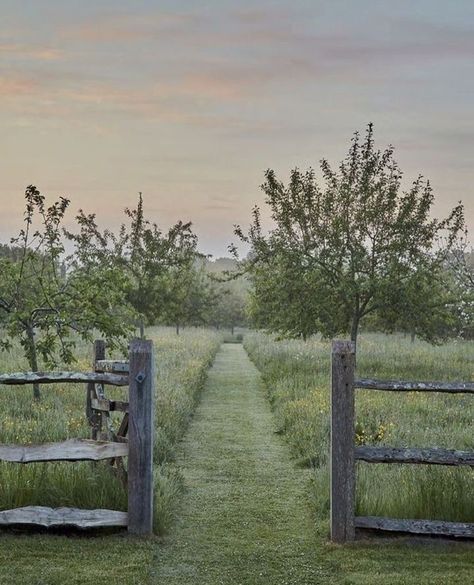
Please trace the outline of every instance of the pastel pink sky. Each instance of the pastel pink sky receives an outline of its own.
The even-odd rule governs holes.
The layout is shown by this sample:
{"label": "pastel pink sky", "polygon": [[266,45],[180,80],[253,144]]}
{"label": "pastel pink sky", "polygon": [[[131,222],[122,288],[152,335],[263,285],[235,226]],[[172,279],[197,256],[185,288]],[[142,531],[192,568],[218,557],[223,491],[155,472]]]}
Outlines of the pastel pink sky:
{"label": "pastel pink sky", "polygon": [[133,205],[142,190],[148,215],[164,229],[178,219],[192,220],[204,251],[218,256],[225,254],[235,224],[248,225],[253,204],[264,204],[260,186],[265,168],[272,167],[284,178],[293,166],[316,167],[323,156],[336,165],[345,154],[352,134],[374,121],[379,148],[392,142],[407,185],[420,173],[431,180],[436,198],[435,215],[444,217],[459,199],[464,201],[469,228],[474,234],[474,3],[469,0],[379,0],[237,1],[65,0],[2,0],[0,26],[0,207],[0,241],[5,241],[21,227],[24,189],[31,182],[52,199],[62,194],[72,199],[71,214],[79,208],[96,213],[101,226],[115,228],[123,219],[123,207]]}

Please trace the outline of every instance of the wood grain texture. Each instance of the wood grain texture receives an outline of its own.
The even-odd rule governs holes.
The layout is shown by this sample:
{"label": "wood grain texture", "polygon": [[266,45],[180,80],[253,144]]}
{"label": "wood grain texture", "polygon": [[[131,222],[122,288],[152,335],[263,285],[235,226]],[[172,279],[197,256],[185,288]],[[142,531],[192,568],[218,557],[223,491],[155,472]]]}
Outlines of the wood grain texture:
{"label": "wood grain texture", "polygon": [[106,442],[101,442],[89,440],[74,439],[69,441],[31,445],[0,445],[0,460],[19,463],[26,463],[52,461],[68,461],[91,460],[95,461],[119,457],[123,457],[128,455],[128,446],[126,443]]}
{"label": "wood grain texture", "polygon": [[30,506],[10,510],[0,511],[0,525],[37,525],[46,527],[61,526],[76,526],[80,528],[93,528],[102,527],[127,526],[128,521],[126,512],[103,509],[89,510],[74,508],[52,508],[40,506]]}
{"label": "wood grain texture", "polygon": [[[86,403],[86,413],[91,429],[91,438],[95,440],[97,439],[102,425],[102,413],[95,411],[93,411],[91,406],[92,400],[98,398],[96,390],[96,386],[94,382],[90,382],[87,384]],[[93,365],[94,367],[97,360],[105,359],[105,340],[94,340],[93,349]]]}
{"label": "wood grain texture", "polygon": [[416,391],[434,392],[457,393],[474,393],[474,383],[470,382],[461,382],[409,381],[380,380],[376,379],[360,378],[355,380],[354,386],[359,389],[370,389],[388,391],[405,391],[409,392]]}
{"label": "wood grain texture", "polygon": [[348,341],[333,341],[332,348],[332,364],[331,368],[332,378],[331,403],[331,453],[330,457],[331,487],[330,521],[332,541],[342,543],[355,539],[354,518],[355,483],[354,442],[354,390],[353,386],[355,367],[355,345]]}
{"label": "wood grain texture", "polygon": [[96,361],[95,366],[95,372],[104,372],[124,374],[129,372],[129,364],[128,360],[108,360],[102,359]]}
{"label": "wood grain texture", "polygon": [[127,386],[129,382],[128,377],[114,374],[86,372],[21,372],[17,373],[5,374],[0,375],[0,384],[13,385],[20,385],[36,383],[101,383],[116,386]]}
{"label": "wood grain texture", "polygon": [[116,400],[111,400],[104,398],[91,399],[91,409],[106,412],[111,412],[115,411],[128,412],[129,404],[130,403],[122,401]]}
{"label": "wood grain texture", "polygon": [[474,466],[474,452],[461,451],[437,448],[399,448],[381,447],[361,446],[355,448],[355,459],[371,463],[395,463],[428,464],[458,466]]}
{"label": "wood grain texture", "polygon": [[367,517],[355,517],[355,525],[357,528],[370,529],[393,532],[404,532],[418,534],[446,536],[465,538],[474,538],[474,524],[441,521],[425,520],[417,520],[395,519],[369,516]]}
{"label": "wood grain texture", "polygon": [[128,462],[128,504],[129,522],[128,529],[130,533],[138,535],[151,535],[153,528],[153,446],[154,424],[154,395],[155,391],[153,345],[151,341],[139,339],[131,341],[130,350],[130,372],[128,438],[129,455]]}

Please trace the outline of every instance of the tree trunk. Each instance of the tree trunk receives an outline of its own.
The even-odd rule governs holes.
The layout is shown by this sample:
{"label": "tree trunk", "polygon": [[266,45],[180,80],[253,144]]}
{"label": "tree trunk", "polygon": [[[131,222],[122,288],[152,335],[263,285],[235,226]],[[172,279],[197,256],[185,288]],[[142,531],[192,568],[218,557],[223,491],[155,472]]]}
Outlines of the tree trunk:
{"label": "tree trunk", "polygon": [[415,341],[416,335],[413,331],[411,334],[411,343],[414,343]]}
{"label": "tree trunk", "polygon": [[357,358],[357,343],[359,330],[360,318],[359,316],[354,316],[352,323],[351,332],[351,340],[354,344],[355,348],[355,355]]}
{"label": "tree trunk", "polygon": [[[31,326],[29,326],[26,331],[28,348],[27,346],[27,353],[28,361],[32,372],[39,372],[38,367],[37,354],[34,334],[34,328]],[[38,383],[33,383],[33,396],[35,400],[40,400],[41,396],[40,387]]]}
{"label": "tree trunk", "polygon": [[176,323],[176,335],[179,335],[180,333],[180,324],[178,323]]}
{"label": "tree trunk", "polygon": [[143,339],[145,338],[145,330],[144,323],[143,319],[140,319],[139,325],[140,333],[140,338]]}
{"label": "tree trunk", "polygon": [[231,334],[233,337],[234,333],[234,325],[231,325]]}

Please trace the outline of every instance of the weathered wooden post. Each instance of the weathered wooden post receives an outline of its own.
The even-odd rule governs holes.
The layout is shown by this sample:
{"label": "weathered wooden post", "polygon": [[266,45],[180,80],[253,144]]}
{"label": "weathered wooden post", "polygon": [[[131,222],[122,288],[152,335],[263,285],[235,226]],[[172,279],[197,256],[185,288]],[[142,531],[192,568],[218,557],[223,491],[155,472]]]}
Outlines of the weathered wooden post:
{"label": "weathered wooden post", "polygon": [[154,424],[154,367],[153,346],[150,340],[136,339],[131,342],[129,358],[129,417],[128,444],[129,448],[128,463],[128,531],[133,534],[140,535],[152,535],[153,523],[153,446]]}
{"label": "weathered wooden post", "polygon": [[331,467],[330,521],[331,525],[331,540],[338,543],[342,543],[354,540],[355,536],[354,519],[355,509],[355,478],[354,445],[355,432],[354,421],[354,387],[355,365],[355,346],[353,342],[335,340],[332,345],[332,379],[331,402],[331,451],[330,455]]}
{"label": "weathered wooden post", "polygon": [[[96,397],[95,383],[90,381],[87,385],[86,404],[86,416],[91,427],[91,435],[92,439],[97,440],[99,432],[102,426],[102,414],[97,411],[93,411],[91,407],[92,399]],[[105,360],[105,340],[95,340],[93,348],[93,371],[96,371],[96,364],[98,360]]]}

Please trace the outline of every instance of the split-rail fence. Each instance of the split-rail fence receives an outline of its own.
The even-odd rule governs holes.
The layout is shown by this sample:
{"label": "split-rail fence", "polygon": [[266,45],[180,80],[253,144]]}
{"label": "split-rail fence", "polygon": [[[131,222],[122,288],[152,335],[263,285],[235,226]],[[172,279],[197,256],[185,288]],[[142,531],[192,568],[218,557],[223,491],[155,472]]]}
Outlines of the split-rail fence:
{"label": "split-rail fence", "polygon": [[[153,519],[153,442],[154,420],[154,363],[152,341],[137,339],[129,343],[129,361],[105,360],[105,343],[101,340],[94,342],[93,372],[53,372],[0,374],[0,384],[20,385],[36,383],[86,383],[86,415],[91,427],[91,439],[72,439],[61,442],[32,445],[0,445],[0,460],[24,464],[37,462],[54,461],[108,460],[111,467],[117,474],[119,480],[126,483],[128,492],[128,512],[104,509],[90,510],[75,508],[52,508],[40,506],[29,506],[0,512],[0,525],[76,526],[80,528],[91,528],[117,526],[126,527],[131,534],[148,535],[152,533]],[[105,389],[106,385],[128,387],[128,401],[109,400],[106,396]],[[113,410],[123,412],[123,418],[117,431],[112,427],[110,414]],[[127,457],[127,465],[122,461]]]}
{"label": "split-rail fence", "polygon": [[437,448],[401,448],[362,446],[355,447],[355,426],[354,415],[355,389],[407,392],[442,392],[454,394],[467,393],[474,394],[474,382],[427,382],[395,381],[355,378],[355,348],[353,343],[348,341],[334,341],[332,347],[331,436],[331,493],[330,516],[331,541],[342,543],[355,540],[355,529],[370,529],[383,531],[470,538],[474,538],[474,524],[431,520],[414,520],[355,515],[356,460],[371,463],[425,464],[457,466],[463,465],[474,467],[474,452],[469,452]]}

